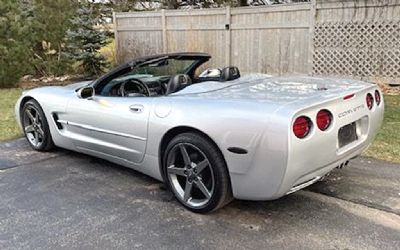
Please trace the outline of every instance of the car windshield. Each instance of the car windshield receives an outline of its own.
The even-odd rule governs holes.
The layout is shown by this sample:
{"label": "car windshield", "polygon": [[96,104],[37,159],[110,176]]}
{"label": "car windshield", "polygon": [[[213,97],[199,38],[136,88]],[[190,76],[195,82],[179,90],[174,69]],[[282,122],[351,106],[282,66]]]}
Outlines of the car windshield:
{"label": "car windshield", "polygon": [[144,64],[140,64],[127,73],[119,77],[114,79],[114,81],[126,80],[132,77],[136,77],[140,78],[144,76],[150,77],[154,77],[169,76],[177,74],[182,74],[186,73],[191,66],[198,61],[194,60],[186,59],[182,60],[170,58],[163,58],[165,59],[160,59],[153,61],[147,62]]}
{"label": "car windshield", "polygon": [[183,59],[163,57],[159,57],[151,60],[147,60],[143,62],[139,62],[131,67],[126,69],[125,72],[111,79],[103,85],[103,87],[100,91],[101,95],[118,95],[118,90],[121,86],[122,83],[133,80],[139,80],[146,84],[154,84],[155,81],[160,83],[158,85],[166,83],[172,75],[181,74],[186,74],[190,70],[192,66],[198,64],[198,59],[189,59],[187,58]]}

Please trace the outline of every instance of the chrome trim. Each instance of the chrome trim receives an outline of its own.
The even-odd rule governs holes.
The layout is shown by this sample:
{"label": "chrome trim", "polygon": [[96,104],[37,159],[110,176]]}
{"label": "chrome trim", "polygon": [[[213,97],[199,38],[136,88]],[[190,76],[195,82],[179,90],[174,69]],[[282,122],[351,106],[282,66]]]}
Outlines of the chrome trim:
{"label": "chrome trim", "polygon": [[313,184],[318,181],[322,178],[321,176],[317,176],[312,179],[308,181],[301,184],[295,186],[290,189],[286,194],[286,195],[297,191],[306,187]]}
{"label": "chrome trim", "polygon": [[63,124],[68,124],[68,122],[67,121],[58,119],[56,122]]}
{"label": "chrome trim", "polygon": [[85,129],[92,131],[108,134],[113,135],[134,139],[142,141],[147,141],[147,139],[142,137],[130,135],[131,134],[122,133],[103,129],[88,125],[81,124],[73,122],[62,120],[57,120],[57,122],[68,125]]}

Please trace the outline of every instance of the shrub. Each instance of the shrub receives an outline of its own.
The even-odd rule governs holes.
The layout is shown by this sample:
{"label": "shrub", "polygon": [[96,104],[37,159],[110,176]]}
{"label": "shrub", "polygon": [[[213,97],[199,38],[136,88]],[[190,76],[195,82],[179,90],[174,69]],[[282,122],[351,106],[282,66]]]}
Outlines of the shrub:
{"label": "shrub", "polygon": [[91,3],[86,1],[82,1],[75,15],[71,20],[72,26],[67,32],[67,54],[70,59],[80,62],[80,66],[82,67],[83,74],[87,76],[96,76],[102,73],[108,65],[105,57],[98,51],[109,42],[108,36],[107,32],[96,27],[100,20],[100,17]]}
{"label": "shrub", "polygon": [[49,75],[62,75],[70,71],[72,62],[64,55],[65,47],[65,39],[67,30],[71,27],[70,19],[74,14],[78,5],[77,0],[30,0],[26,5],[28,14],[32,16],[32,21],[33,31],[31,35],[34,42],[32,48],[33,54],[31,62],[38,76]]}
{"label": "shrub", "polygon": [[30,34],[29,18],[26,17],[22,12],[18,1],[0,0],[0,88],[14,87],[15,85],[22,75],[28,72],[30,68],[29,59],[30,53],[29,48],[31,45],[31,39],[25,34]]}

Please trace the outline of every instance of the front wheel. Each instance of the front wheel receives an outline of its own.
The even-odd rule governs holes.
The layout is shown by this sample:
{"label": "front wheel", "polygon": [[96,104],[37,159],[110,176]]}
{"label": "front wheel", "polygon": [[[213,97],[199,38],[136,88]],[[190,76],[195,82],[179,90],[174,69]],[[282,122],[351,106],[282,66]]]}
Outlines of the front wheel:
{"label": "front wheel", "polygon": [[22,108],[21,119],[24,132],[26,138],[33,149],[40,151],[48,151],[55,147],[51,137],[49,126],[44,113],[38,102],[32,99],[26,102]]}
{"label": "front wheel", "polygon": [[223,156],[216,146],[205,137],[194,133],[183,133],[171,140],[166,149],[164,156],[164,170],[167,184],[172,191],[179,202],[191,211],[199,213],[206,213],[217,209],[232,201],[231,187],[227,169]]}

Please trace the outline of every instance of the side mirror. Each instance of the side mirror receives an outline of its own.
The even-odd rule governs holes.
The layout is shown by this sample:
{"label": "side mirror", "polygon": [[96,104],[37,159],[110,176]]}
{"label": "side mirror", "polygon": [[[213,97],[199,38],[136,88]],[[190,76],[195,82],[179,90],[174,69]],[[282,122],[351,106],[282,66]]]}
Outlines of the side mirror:
{"label": "side mirror", "polygon": [[77,93],[77,96],[82,99],[87,99],[91,100],[94,95],[95,91],[93,87],[84,87],[80,89],[79,89]]}

